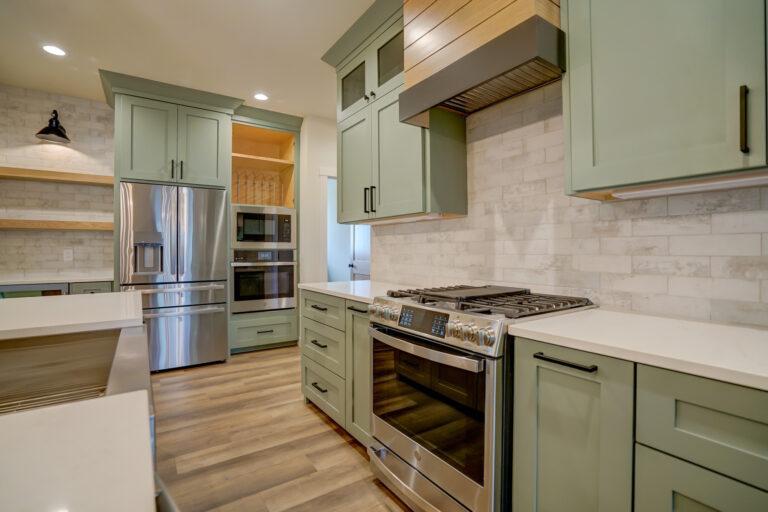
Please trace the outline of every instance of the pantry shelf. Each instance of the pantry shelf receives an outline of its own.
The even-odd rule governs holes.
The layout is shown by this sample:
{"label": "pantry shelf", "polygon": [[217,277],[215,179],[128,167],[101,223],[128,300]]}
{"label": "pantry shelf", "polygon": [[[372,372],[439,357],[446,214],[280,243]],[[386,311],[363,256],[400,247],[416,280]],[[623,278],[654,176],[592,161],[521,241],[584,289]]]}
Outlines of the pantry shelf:
{"label": "pantry shelf", "polygon": [[233,165],[237,167],[250,168],[254,168],[267,171],[281,171],[289,168],[295,165],[293,161],[276,158],[237,153],[232,153]]}
{"label": "pantry shelf", "polygon": [[110,176],[71,172],[43,170],[11,167],[0,167],[0,179],[35,181],[80,184],[106,186],[113,186],[114,182],[114,178]]}
{"label": "pantry shelf", "polygon": [[113,231],[114,227],[112,222],[62,220],[11,219],[6,219],[0,218],[0,230],[49,230],[88,231]]}

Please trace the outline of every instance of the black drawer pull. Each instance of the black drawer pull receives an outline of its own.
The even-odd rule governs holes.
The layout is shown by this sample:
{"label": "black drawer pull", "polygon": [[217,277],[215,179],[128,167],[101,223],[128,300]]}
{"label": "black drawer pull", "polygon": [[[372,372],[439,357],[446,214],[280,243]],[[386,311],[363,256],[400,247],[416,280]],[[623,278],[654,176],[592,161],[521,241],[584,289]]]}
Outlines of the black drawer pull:
{"label": "black drawer pull", "polygon": [[350,306],[349,305],[348,310],[359,313],[364,314],[368,314],[368,311],[366,310],[362,310],[354,307],[354,306]]}
{"label": "black drawer pull", "polygon": [[589,365],[589,366],[564,360],[550,356],[545,355],[543,352],[538,352],[533,355],[533,358],[564,366],[588,373],[595,373],[598,369],[598,365]]}
{"label": "black drawer pull", "polygon": [[323,388],[320,386],[319,386],[317,382],[313,382],[311,385],[315,388],[322,393],[327,393],[328,389],[327,388]]}
{"label": "black drawer pull", "polygon": [[315,304],[312,304],[311,307],[312,308],[322,312],[326,312],[327,310],[327,308],[326,307],[322,307]]}
{"label": "black drawer pull", "polygon": [[272,329],[268,329],[270,330],[257,331],[257,334],[263,334],[272,333],[275,331]]}
{"label": "black drawer pull", "polygon": [[324,349],[328,347],[328,345],[319,343],[318,340],[314,339],[309,342],[319,347],[320,348]]}

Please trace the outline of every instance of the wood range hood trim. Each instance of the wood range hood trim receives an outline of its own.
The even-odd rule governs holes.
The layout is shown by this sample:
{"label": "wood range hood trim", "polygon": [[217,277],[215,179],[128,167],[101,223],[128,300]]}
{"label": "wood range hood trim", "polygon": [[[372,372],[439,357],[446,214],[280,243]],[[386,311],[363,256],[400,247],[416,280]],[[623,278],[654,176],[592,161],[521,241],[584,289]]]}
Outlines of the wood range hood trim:
{"label": "wood range hood trim", "polygon": [[466,115],[508,98],[536,88],[560,78],[565,69],[565,36],[564,32],[538,15],[533,16],[402,92],[399,97],[400,121],[423,126],[423,113],[431,108],[440,106]]}

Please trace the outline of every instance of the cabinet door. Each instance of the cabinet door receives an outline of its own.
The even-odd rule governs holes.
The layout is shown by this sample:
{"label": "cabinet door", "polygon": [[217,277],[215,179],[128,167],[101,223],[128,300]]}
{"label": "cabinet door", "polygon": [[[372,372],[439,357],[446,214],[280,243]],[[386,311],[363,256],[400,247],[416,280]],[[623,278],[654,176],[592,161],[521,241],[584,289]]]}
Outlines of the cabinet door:
{"label": "cabinet door", "polygon": [[423,128],[400,122],[399,117],[398,98],[401,88],[397,88],[371,104],[373,151],[373,216],[380,218],[424,212],[425,205],[424,190],[425,170],[424,159],[426,132]]}
{"label": "cabinet door", "polygon": [[231,167],[231,117],[225,114],[195,108],[180,106],[178,112],[178,145],[179,167],[177,177],[179,182],[194,185],[226,186]]}
{"label": "cabinet door", "polygon": [[366,108],[349,117],[338,125],[337,149],[338,163],[338,219],[340,223],[359,221],[369,219],[372,158],[371,153],[371,123],[370,108]]}
{"label": "cabinet door", "polygon": [[[681,0],[672,2],[665,0],[566,0],[561,7],[562,24],[568,38],[568,69],[564,83],[564,110],[569,148],[571,189],[586,190],[694,176],[766,165],[766,142],[765,5],[764,0]],[[749,87],[747,121],[749,152],[741,152],[740,88],[743,84]]]}
{"label": "cabinet door", "polygon": [[369,321],[366,304],[351,301],[347,301],[346,360],[346,396],[347,400],[346,413],[346,430],[365,446],[370,446],[371,440],[372,382],[372,346],[371,339],[368,333]]}
{"label": "cabinet door", "polygon": [[635,512],[763,512],[768,510],[768,493],[695,465],[638,444],[636,450],[635,493]]}
{"label": "cabinet door", "polygon": [[340,122],[361,109],[367,106],[370,100],[369,91],[369,84],[372,79],[372,70],[368,51],[363,51],[355,58],[337,72],[337,121]]}
{"label": "cabinet door", "polygon": [[514,342],[514,364],[513,507],[516,512],[618,512],[631,510],[633,431],[633,363],[533,341],[517,338]]}
{"label": "cabinet door", "polygon": [[398,87],[404,84],[404,37],[402,19],[389,28],[373,42],[369,51],[368,60],[371,64],[371,82],[369,86],[368,93],[372,100],[379,98]]}
{"label": "cabinet door", "polygon": [[116,155],[116,174],[121,178],[157,181],[172,181],[175,177],[174,167],[177,162],[177,106],[169,103],[123,95],[117,95],[115,139]]}

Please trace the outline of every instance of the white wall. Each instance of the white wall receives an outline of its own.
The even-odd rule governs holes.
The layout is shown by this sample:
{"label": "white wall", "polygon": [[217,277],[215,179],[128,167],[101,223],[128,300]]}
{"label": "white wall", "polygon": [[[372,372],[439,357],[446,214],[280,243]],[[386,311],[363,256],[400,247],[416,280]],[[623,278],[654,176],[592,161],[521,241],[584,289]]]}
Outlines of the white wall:
{"label": "white wall", "polygon": [[326,215],[325,186],[324,177],[336,175],[336,124],[334,120],[316,117],[306,117],[302,123],[300,146],[300,227],[299,235],[300,244],[300,282],[327,281]]}
{"label": "white wall", "polygon": [[373,227],[372,278],[414,286],[471,283],[494,283],[529,287],[536,291],[588,296],[601,305],[647,313],[674,315],[697,319],[768,326],[768,187],[752,188],[610,203],[602,203],[565,195],[562,105],[559,82],[480,111],[467,119],[469,215],[465,218]]}

